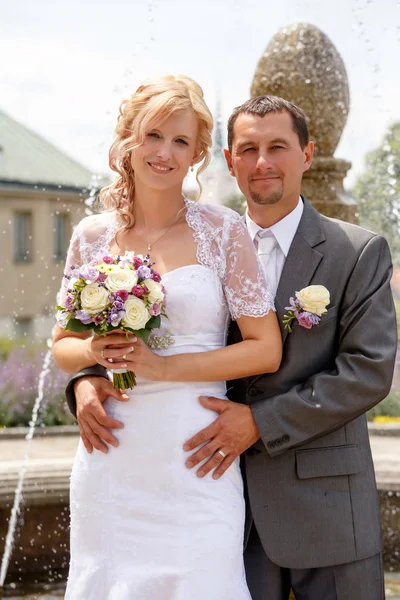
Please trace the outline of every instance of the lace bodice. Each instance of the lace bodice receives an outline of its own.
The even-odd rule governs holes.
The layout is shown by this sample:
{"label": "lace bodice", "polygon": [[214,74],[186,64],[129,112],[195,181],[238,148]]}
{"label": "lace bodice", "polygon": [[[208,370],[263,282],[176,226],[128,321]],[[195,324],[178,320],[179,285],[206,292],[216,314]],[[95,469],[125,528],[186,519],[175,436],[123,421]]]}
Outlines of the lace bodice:
{"label": "lace bodice", "polygon": [[[186,200],[186,221],[193,231],[194,240],[197,244],[197,259],[199,264],[211,270],[219,279],[231,318],[235,320],[242,316],[263,316],[274,308],[273,298],[265,281],[254,246],[243,220],[237,213],[226,207],[193,202]],[[83,219],[76,227],[72,236],[68,254],[66,268],[72,265],[80,266],[93,260],[103,252],[107,253],[121,224],[116,212],[103,212]],[[61,294],[65,293],[68,282],[64,280]]]}

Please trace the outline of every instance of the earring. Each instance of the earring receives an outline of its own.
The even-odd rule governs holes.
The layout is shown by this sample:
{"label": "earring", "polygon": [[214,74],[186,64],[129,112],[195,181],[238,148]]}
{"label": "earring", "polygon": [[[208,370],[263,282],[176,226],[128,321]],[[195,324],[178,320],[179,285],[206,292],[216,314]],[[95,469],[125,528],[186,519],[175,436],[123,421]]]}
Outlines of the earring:
{"label": "earring", "polygon": [[194,172],[194,167],[193,164],[190,168],[191,172]]}

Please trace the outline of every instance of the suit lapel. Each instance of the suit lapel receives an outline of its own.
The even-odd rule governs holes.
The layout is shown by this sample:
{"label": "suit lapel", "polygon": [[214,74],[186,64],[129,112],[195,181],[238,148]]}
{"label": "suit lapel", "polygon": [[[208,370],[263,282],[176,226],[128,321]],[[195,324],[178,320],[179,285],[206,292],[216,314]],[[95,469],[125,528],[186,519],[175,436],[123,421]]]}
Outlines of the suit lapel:
{"label": "suit lapel", "polygon": [[[284,267],[280,279],[275,300],[276,309],[282,336],[283,343],[285,342],[288,331],[284,329],[282,321],[283,317],[286,312],[284,307],[288,306],[290,297],[309,284],[323,256],[315,247],[324,242],[325,238],[320,215],[307,200],[303,198],[304,204],[303,213],[297,230],[285,261]],[[244,215],[243,219],[246,224],[245,216]]]}
{"label": "suit lapel", "polygon": [[315,247],[325,241],[325,237],[320,216],[310,203],[304,200],[304,210],[296,233],[287,255],[276,294],[275,303],[282,335],[283,344],[285,342],[288,332],[283,326],[282,320],[285,313],[285,307],[289,305],[289,300],[296,292],[307,286],[310,282],[323,256]]}

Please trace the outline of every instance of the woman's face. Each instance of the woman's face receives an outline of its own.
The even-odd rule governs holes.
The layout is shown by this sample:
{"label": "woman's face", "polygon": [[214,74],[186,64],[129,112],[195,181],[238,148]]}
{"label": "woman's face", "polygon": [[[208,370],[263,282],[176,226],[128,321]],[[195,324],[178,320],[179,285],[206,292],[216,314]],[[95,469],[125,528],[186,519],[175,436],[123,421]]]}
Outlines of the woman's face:
{"label": "woman's face", "polygon": [[171,116],[161,124],[146,132],[143,143],[131,152],[131,162],[135,175],[135,181],[140,182],[154,189],[161,190],[181,186],[189,168],[194,163],[196,152],[196,144],[198,132],[198,124],[197,119],[193,113],[185,110]]}

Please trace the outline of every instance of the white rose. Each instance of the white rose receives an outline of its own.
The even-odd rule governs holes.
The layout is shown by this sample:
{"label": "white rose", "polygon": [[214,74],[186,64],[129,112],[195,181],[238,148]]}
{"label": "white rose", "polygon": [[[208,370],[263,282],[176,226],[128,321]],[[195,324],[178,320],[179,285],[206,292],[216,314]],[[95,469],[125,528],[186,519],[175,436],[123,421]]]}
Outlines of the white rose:
{"label": "white rose", "polygon": [[148,299],[152,305],[154,302],[161,303],[164,299],[164,295],[161,284],[150,279],[143,280],[149,291]]}
{"label": "white rose", "polygon": [[130,269],[126,269],[117,267],[108,272],[108,276],[105,282],[106,287],[112,292],[116,292],[120,290],[125,290],[130,292],[132,288],[137,284],[138,278],[136,271]]}
{"label": "white rose", "polygon": [[330,294],[326,287],[319,285],[311,285],[296,293],[296,297],[299,299],[303,306],[304,311],[312,313],[318,316],[321,316],[327,312],[326,306],[330,303]]}
{"label": "white rose", "polygon": [[96,283],[92,283],[83,288],[81,295],[81,301],[82,309],[86,310],[89,314],[96,314],[104,310],[109,303],[108,293],[106,289],[102,286],[100,286]]}
{"label": "white rose", "polygon": [[130,295],[125,303],[124,308],[126,312],[126,316],[122,319],[121,323],[125,326],[135,330],[143,329],[151,317],[149,313],[142,300],[138,298]]}

